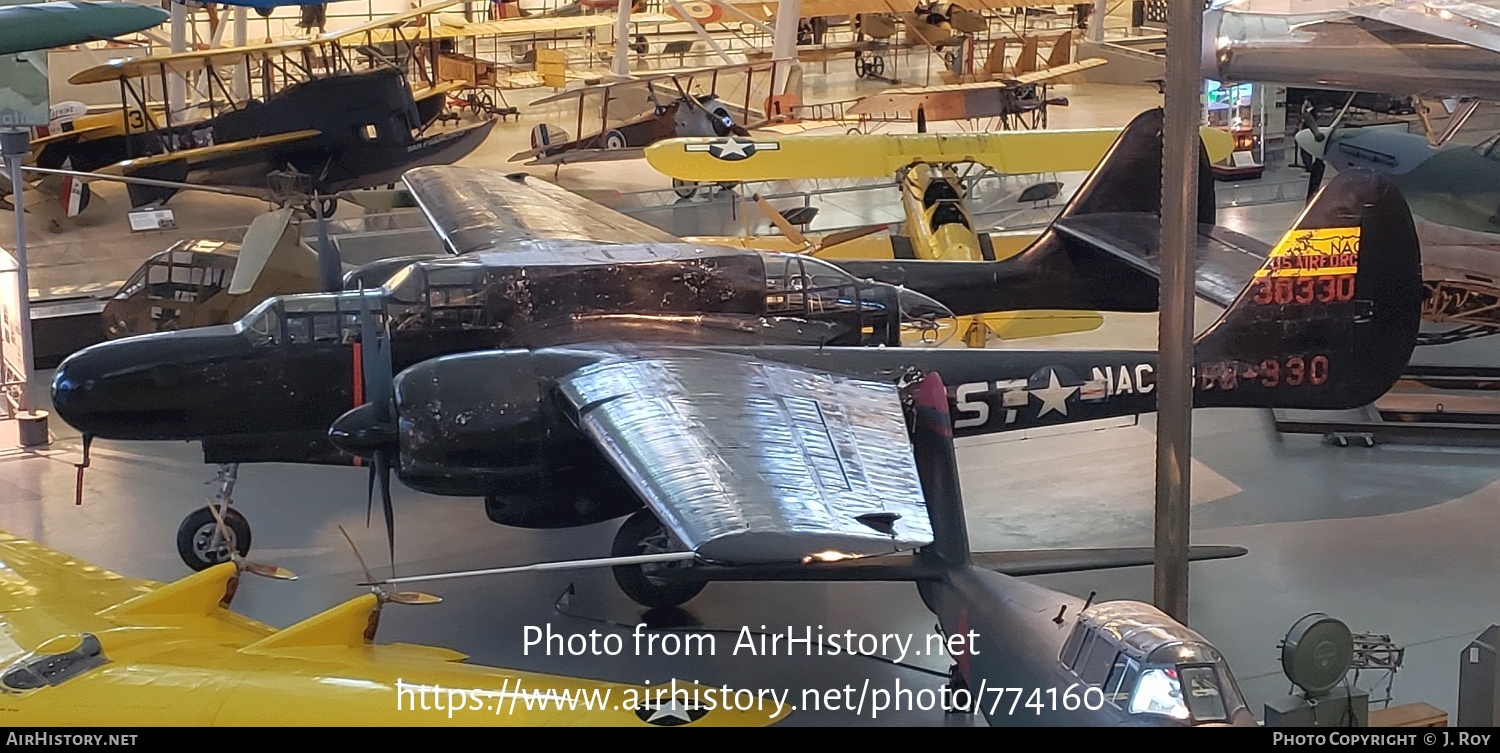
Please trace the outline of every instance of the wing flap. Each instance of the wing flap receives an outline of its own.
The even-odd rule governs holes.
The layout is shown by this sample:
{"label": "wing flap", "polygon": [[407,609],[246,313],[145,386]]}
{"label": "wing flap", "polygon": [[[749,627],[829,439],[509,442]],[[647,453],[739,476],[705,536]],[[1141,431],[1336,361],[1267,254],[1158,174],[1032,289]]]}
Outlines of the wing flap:
{"label": "wing flap", "polygon": [[[799,368],[722,356],[613,361],[586,367],[559,382],[559,391],[577,412],[578,424],[676,537],[707,560],[736,564],[799,562],[808,555],[829,550],[863,557],[913,549],[932,542],[932,532],[911,451],[898,392],[892,385],[854,380]],[[859,518],[874,515],[895,521],[890,533],[884,533]]]}
{"label": "wing flap", "polygon": [[450,252],[456,254],[495,249],[505,245],[540,239],[584,240],[605,243],[677,243],[678,239],[662,230],[605,207],[551,183],[522,174],[448,166],[432,166],[409,170],[403,178],[417,203]]}

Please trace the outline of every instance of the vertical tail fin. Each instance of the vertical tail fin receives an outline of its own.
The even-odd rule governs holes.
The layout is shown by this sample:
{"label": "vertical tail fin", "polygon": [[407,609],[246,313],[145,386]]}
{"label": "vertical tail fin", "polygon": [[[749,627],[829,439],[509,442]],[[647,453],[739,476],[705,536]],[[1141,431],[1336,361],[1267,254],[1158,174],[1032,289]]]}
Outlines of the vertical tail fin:
{"label": "vertical tail fin", "polygon": [[1369,404],[1390,388],[1409,362],[1419,327],[1423,292],[1419,243],[1409,208],[1394,182],[1374,172],[1351,170],[1339,174],[1323,188],[1218,321],[1198,336],[1195,346],[1200,406],[1272,405],[1301,408],[1343,408]]}
{"label": "vertical tail fin", "polygon": [[[1059,214],[1060,218],[1106,213],[1137,213],[1160,214],[1162,196],[1163,109],[1156,108],[1137,115],[1125,128],[1094,171]],[[1200,161],[1198,187],[1198,224],[1211,225],[1215,223],[1216,211],[1214,184],[1207,151],[1200,143]]]}
{"label": "vertical tail fin", "polygon": [[934,543],[929,549],[951,565],[961,565],[970,562],[970,550],[953,441],[947,393],[941,378],[936,372],[930,372],[914,387],[912,445],[917,468],[933,531]]}

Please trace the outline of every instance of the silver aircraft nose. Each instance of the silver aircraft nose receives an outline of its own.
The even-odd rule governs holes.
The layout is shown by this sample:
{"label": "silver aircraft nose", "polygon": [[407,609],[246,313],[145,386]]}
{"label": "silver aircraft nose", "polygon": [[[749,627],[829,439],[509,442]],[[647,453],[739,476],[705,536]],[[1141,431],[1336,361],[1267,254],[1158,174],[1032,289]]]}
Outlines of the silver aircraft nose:
{"label": "silver aircraft nose", "polygon": [[945,305],[931,297],[911,289],[900,287],[898,293],[902,326],[902,340],[904,345],[916,345],[932,347],[941,346],[958,331],[957,316]]}

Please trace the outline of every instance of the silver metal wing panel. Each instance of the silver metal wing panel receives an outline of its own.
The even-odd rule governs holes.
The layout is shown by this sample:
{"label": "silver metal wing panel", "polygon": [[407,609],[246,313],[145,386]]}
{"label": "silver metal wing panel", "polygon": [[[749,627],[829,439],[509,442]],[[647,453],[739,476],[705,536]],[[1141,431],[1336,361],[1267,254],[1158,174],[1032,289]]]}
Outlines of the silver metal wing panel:
{"label": "silver metal wing panel", "polygon": [[[859,556],[913,549],[933,541],[897,389],[893,385],[855,380],[785,365],[713,356],[606,362],[582,369],[560,381],[559,389],[579,412],[579,423],[652,510],[684,544],[708,560],[738,564],[800,561],[805,556],[830,550]],[[881,532],[859,518],[879,513],[895,513],[894,535]]]}
{"label": "silver metal wing panel", "polygon": [[502,250],[504,246],[532,240],[582,240],[603,243],[677,243],[678,237],[603,206],[549,182],[525,174],[449,166],[434,166],[411,169],[402,179],[450,253],[461,254],[484,250]]}

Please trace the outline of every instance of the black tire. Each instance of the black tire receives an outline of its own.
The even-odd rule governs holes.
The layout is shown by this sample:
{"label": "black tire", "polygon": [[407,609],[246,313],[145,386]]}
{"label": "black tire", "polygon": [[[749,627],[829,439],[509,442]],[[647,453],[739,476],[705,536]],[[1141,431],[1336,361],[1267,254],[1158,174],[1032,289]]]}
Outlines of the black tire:
{"label": "black tire", "polygon": [[[645,607],[652,608],[680,606],[698,595],[706,587],[706,582],[669,582],[649,576],[644,567],[672,567],[671,563],[653,566],[617,566],[612,568],[615,579],[622,591],[635,602]],[[640,510],[631,515],[621,526],[616,535],[612,547],[612,556],[628,556],[668,551],[663,545],[666,534],[665,528],[650,510]]]}
{"label": "black tire", "polygon": [[883,57],[878,56],[874,56],[867,65],[867,70],[872,78],[878,78],[884,75],[885,66]]}
{"label": "black tire", "polygon": [[695,181],[689,181],[673,178],[672,181],[672,189],[677,196],[683,199],[690,199],[697,195],[700,189],[700,184]]}
{"label": "black tire", "polygon": [[625,136],[621,131],[614,129],[606,133],[603,140],[604,147],[607,149],[621,149],[628,148],[629,144]]}
{"label": "black tire", "polygon": [[486,93],[479,96],[479,107],[482,112],[487,115],[494,114],[495,112],[494,99],[487,93]]}
{"label": "black tire", "polygon": [[855,71],[858,78],[862,78],[866,77],[868,68],[865,58],[862,54],[857,54],[854,61],[855,65]]}
{"label": "black tire", "polygon": [[[190,569],[200,571],[228,560],[227,549],[222,543],[218,551],[212,555],[206,550],[217,523],[208,506],[196,510],[185,517],[179,528],[176,539],[179,556]],[[251,529],[249,523],[237,509],[230,507],[222,513],[235,549],[241,557],[249,553],[251,542]]]}

